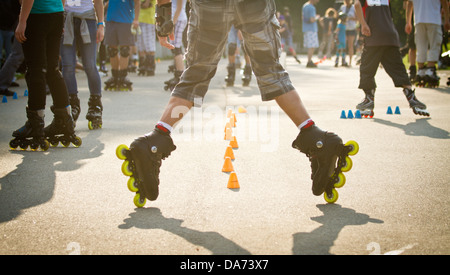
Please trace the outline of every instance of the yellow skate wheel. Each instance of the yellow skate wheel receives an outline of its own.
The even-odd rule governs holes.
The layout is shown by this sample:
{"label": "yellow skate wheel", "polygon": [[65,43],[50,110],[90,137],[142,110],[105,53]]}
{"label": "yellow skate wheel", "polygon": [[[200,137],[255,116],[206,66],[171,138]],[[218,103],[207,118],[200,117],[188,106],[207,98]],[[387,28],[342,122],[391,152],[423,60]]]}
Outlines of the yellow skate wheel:
{"label": "yellow skate wheel", "polygon": [[127,160],[125,160],[122,165],[121,169],[123,174],[126,176],[132,176],[132,170],[130,168],[130,162]]}
{"label": "yellow skate wheel", "polygon": [[92,121],[88,121],[88,128],[89,130],[93,130],[94,128]]}
{"label": "yellow skate wheel", "polygon": [[144,198],[141,199],[141,197],[139,193],[137,193],[134,198],[133,201],[136,207],[139,208],[143,208],[146,203],[146,199]]}
{"label": "yellow skate wheel", "polygon": [[61,141],[62,146],[66,148],[70,145],[70,141],[63,140],[65,141]]}
{"label": "yellow skate wheel", "polygon": [[59,143],[59,141],[57,140],[50,142],[51,147],[57,147]]}
{"label": "yellow skate wheel", "polygon": [[342,172],[347,172],[351,170],[352,168],[352,161],[349,157],[345,157],[345,164],[341,169]]}
{"label": "yellow skate wheel", "polygon": [[346,146],[351,146],[352,148],[350,152],[347,154],[351,155],[355,155],[357,154],[359,150],[359,146],[357,142],[352,140],[348,141],[345,145]]}
{"label": "yellow skate wheel", "polygon": [[346,182],[346,179],[343,173],[339,173],[338,178],[337,176],[337,180],[334,184],[335,189],[336,188],[340,188],[344,186]]}
{"label": "yellow skate wheel", "polygon": [[50,145],[50,143],[46,140],[44,140],[43,144],[40,145],[40,149],[43,151],[47,151],[49,149]]}
{"label": "yellow skate wheel", "polygon": [[116,155],[119,159],[124,160],[126,159],[125,152],[129,150],[128,146],[124,144],[119,145],[116,149]]}
{"label": "yellow skate wheel", "polygon": [[78,148],[79,147],[82,145],[82,140],[81,138],[77,136],[78,137],[76,137],[74,142],[72,142],[73,145]]}
{"label": "yellow skate wheel", "polygon": [[329,195],[325,192],[324,194],[324,198],[326,202],[331,204],[335,203],[338,199],[339,195],[338,197],[338,192],[333,187],[331,196],[327,196]]}
{"label": "yellow skate wheel", "polygon": [[127,188],[128,186],[129,191],[133,192],[137,192],[138,190],[135,178],[134,177],[130,177],[127,183]]}

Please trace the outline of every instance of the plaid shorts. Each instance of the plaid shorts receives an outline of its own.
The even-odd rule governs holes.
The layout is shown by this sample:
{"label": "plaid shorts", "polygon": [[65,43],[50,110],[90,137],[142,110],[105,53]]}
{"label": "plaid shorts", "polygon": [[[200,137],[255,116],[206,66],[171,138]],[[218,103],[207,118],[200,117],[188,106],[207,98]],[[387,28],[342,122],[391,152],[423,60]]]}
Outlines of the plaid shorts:
{"label": "plaid shorts", "polygon": [[174,41],[171,41],[171,42],[175,47],[176,48],[181,48],[183,45],[183,33],[187,25],[187,21],[185,20],[178,20],[174,28]]}
{"label": "plaid shorts", "polygon": [[188,46],[186,56],[187,67],[183,74],[180,81],[173,91],[172,96],[183,98],[192,102],[197,106],[201,105],[208,88],[210,81],[215,74],[225,46],[227,42],[227,37],[232,25],[241,30],[244,38],[244,47],[250,58],[252,66],[261,93],[262,101],[271,100],[294,89],[288,74],[278,61],[281,54],[281,40],[279,32],[280,25],[275,16],[275,5],[273,0],[191,0],[191,8],[188,32]]}
{"label": "plaid shorts", "polygon": [[150,24],[144,23],[140,22],[142,23],[139,23],[141,30],[141,35],[137,35],[137,46],[139,51],[144,52],[142,51],[149,52],[155,52],[156,50],[156,37],[155,26],[154,24]]}
{"label": "plaid shorts", "polygon": [[318,48],[319,46],[318,33],[316,32],[304,32],[304,47],[307,48]]}

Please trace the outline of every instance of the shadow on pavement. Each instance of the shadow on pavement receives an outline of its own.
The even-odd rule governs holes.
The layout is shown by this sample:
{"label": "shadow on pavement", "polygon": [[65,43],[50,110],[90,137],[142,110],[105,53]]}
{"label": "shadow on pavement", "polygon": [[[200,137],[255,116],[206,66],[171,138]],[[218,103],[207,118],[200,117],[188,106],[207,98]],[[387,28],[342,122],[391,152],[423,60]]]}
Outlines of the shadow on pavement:
{"label": "shadow on pavement", "polygon": [[12,220],[20,215],[24,209],[27,209],[50,201],[54,194],[56,178],[56,171],[73,171],[77,170],[83,165],[78,161],[82,160],[96,158],[102,155],[104,144],[99,141],[100,131],[89,133],[89,144],[82,144],[80,148],[76,148],[71,144],[69,148],[64,148],[60,145],[55,148],[49,148],[47,152],[37,151],[38,152],[15,150],[9,152],[12,154],[18,154],[23,156],[22,162],[12,171],[0,179],[0,223],[7,222]]}
{"label": "shadow on pavement", "polygon": [[388,126],[398,128],[404,131],[406,135],[415,136],[425,136],[436,139],[449,139],[450,137],[449,132],[445,130],[436,127],[430,124],[429,121],[432,118],[422,118],[418,119],[414,122],[404,125],[381,119],[377,118],[373,118],[374,122]]}
{"label": "shadow on pavement", "polygon": [[293,247],[292,251],[294,255],[331,255],[330,250],[339,234],[346,226],[353,225],[364,225],[368,223],[384,223],[382,220],[370,218],[367,214],[359,213],[352,209],[346,208],[336,204],[325,204],[323,205],[317,205],[318,209],[323,212],[324,216],[312,217],[311,219],[321,224],[321,226],[310,232],[300,232],[293,235]]}
{"label": "shadow on pavement", "polygon": [[160,209],[156,208],[137,208],[134,213],[129,214],[130,217],[124,220],[124,224],[117,226],[121,229],[128,229],[134,227],[142,229],[161,229],[183,238],[194,245],[203,247],[212,252],[213,255],[221,255],[225,254],[238,255],[250,255],[251,253],[237,244],[216,232],[203,232],[185,227],[181,226],[183,220],[172,218],[167,218],[163,216]]}

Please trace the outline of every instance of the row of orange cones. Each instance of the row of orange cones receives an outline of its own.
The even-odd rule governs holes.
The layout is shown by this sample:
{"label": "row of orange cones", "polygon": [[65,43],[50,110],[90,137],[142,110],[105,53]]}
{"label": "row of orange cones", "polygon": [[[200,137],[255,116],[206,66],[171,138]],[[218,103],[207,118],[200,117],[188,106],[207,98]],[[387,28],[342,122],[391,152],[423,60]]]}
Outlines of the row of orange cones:
{"label": "row of orange cones", "polygon": [[[233,160],[235,160],[235,156],[233,150],[239,148],[237,141],[236,136],[234,136],[231,129],[236,127],[236,122],[237,122],[235,113],[230,109],[227,112],[227,117],[228,121],[226,124],[224,132],[226,133],[224,139],[230,142],[226,149],[224,157],[224,162],[222,172],[230,173],[227,188],[232,189],[239,189],[240,187],[238,179],[232,163]],[[244,114],[245,110],[244,107],[239,107],[239,112]]]}

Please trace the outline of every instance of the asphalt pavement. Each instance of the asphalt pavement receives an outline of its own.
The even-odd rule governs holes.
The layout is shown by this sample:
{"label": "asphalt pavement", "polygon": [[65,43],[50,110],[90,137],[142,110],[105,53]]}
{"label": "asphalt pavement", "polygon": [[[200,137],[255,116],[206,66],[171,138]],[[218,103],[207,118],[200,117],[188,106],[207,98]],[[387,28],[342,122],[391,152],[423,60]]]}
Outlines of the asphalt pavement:
{"label": "asphalt pavement", "polygon": [[[450,205],[447,193],[450,183],[450,116],[450,89],[446,84],[449,71],[439,71],[441,82],[439,88],[416,88],[416,96],[428,106],[431,117],[421,117],[413,114],[400,88],[395,88],[392,81],[381,67],[378,71],[374,119],[341,118],[341,114],[355,113],[355,107],[363,98],[363,92],[358,89],[359,71],[358,66],[334,68],[334,61],[326,60],[315,69],[306,68],[306,56],[300,56],[301,66],[291,57],[286,58],[286,69],[313,119],[320,128],[335,132],[345,141],[354,140],[359,143],[359,154],[352,156],[353,168],[346,174],[346,185],[338,190],[340,199],[334,204],[327,204],[322,196],[315,197],[311,191],[310,164],[306,156],[291,148],[291,144],[298,134],[298,129],[274,102],[262,102],[254,77],[248,87],[243,87],[239,75],[234,87],[226,87],[224,82],[227,61],[223,58],[201,108],[193,108],[189,114],[175,129],[172,135],[177,148],[161,166],[159,199],[138,210],[133,203],[134,194],[127,189],[127,177],[121,173],[122,161],[115,156],[116,147],[121,144],[129,145],[135,138],[151,131],[158,120],[170,96],[164,89],[164,81],[172,77],[167,71],[170,61],[157,62],[156,77],[143,77],[133,73],[128,76],[134,83],[132,92],[103,92],[103,129],[90,131],[85,117],[89,93],[85,74],[81,71],[77,73],[82,112],[75,131],[84,140],[81,147],[56,147],[44,152],[10,150],[9,144],[12,132],[24,124],[26,101],[24,80],[19,81],[21,87],[13,88],[19,97],[0,104],[0,254],[83,254],[242,255],[343,254],[450,254]],[[240,189],[227,189],[230,174],[221,171],[228,142],[223,139],[228,109],[233,109],[237,120],[233,133],[240,147],[233,151],[236,159],[232,162]],[[45,121],[48,125],[53,117],[49,108],[52,102],[48,95]],[[387,114],[388,107],[395,111],[397,106],[401,114]],[[239,113],[240,105],[246,109],[246,113]]]}

